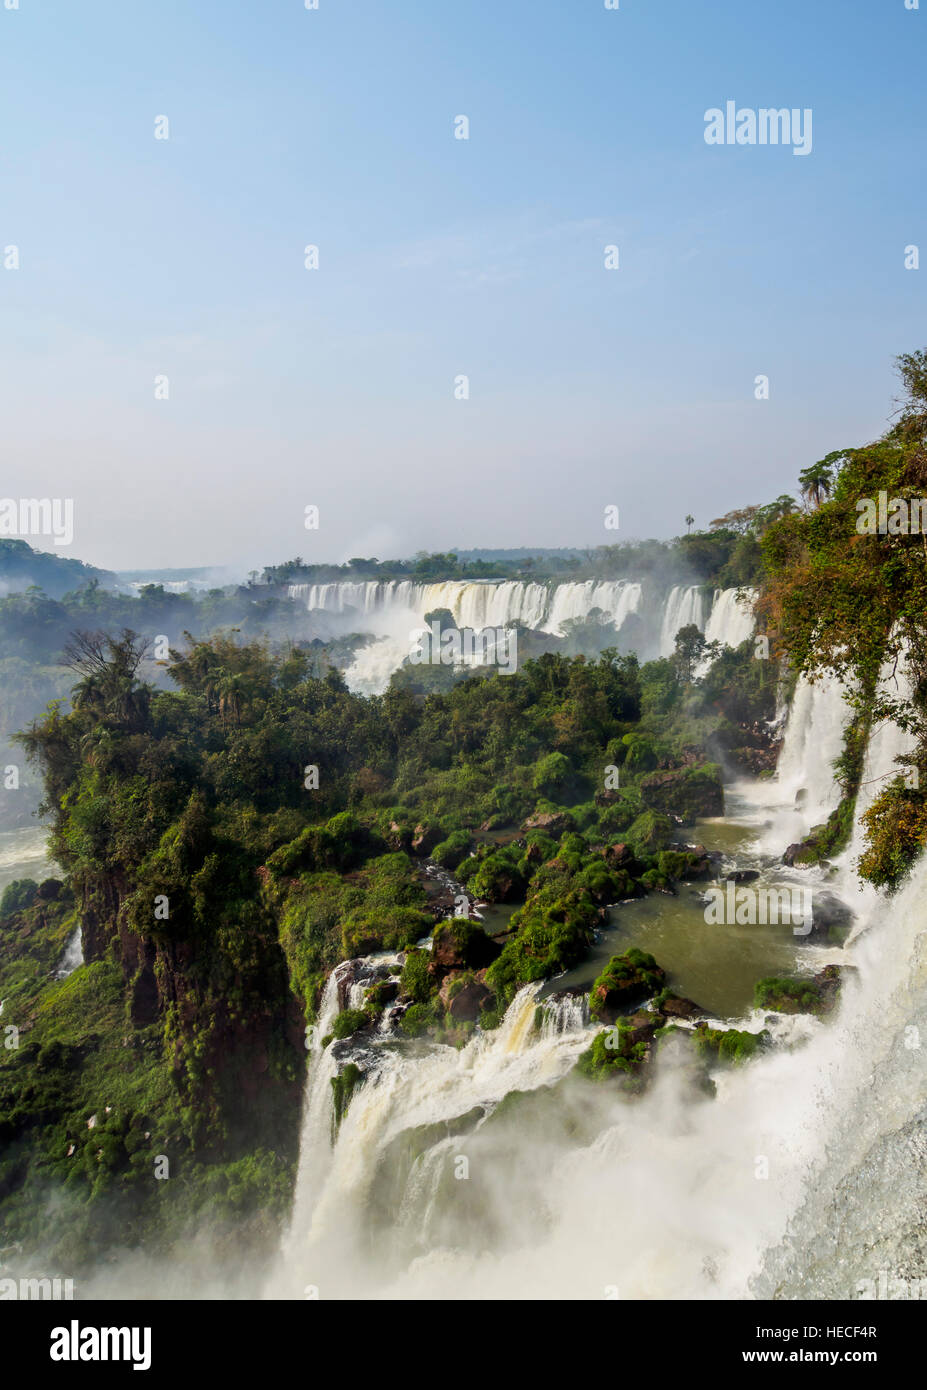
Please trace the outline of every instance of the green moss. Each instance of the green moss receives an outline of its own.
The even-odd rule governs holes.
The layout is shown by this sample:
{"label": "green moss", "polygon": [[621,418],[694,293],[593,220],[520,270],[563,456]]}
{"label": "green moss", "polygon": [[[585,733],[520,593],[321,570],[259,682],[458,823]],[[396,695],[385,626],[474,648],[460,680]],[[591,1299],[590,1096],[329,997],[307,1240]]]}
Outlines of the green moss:
{"label": "green moss", "polygon": [[590,1046],[577,1059],[575,1070],[581,1075],[596,1082],[618,1082],[622,1090],[637,1092],[643,1085],[641,1069],[647,1054],[647,1045],[644,1040],[632,1041],[633,1030],[620,1022],[614,1026],[596,1034]]}
{"label": "green moss", "polygon": [[831,1003],[814,980],[806,977],[767,977],[756,982],[754,993],[754,1003],[757,1008],[768,1008],[779,1012],[792,1013],[802,1012],[818,1014],[830,1011]]}
{"label": "green moss", "polygon": [[430,953],[423,950],[411,950],[407,952],[400,980],[401,995],[417,1004],[425,1004],[436,990],[434,979],[429,973]]}
{"label": "green moss", "polygon": [[665,983],[665,973],[658,965],[653,956],[636,948],[632,948],[621,954],[613,956],[595,981],[589,996],[590,1015],[594,1018],[609,1018],[661,990]]}
{"label": "green moss", "polygon": [[400,1029],[407,1037],[418,1037],[434,1028],[443,1021],[443,1013],[436,1000],[425,1003],[414,1003],[403,1014],[400,1020]]}
{"label": "green moss", "polygon": [[338,1129],[343,1120],[354,1092],[363,1080],[363,1074],[356,1064],[347,1062],[331,1080],[333,1095],[333,1107],[334,1127]]}
{"label": "green moss", "polygon": [[704,1058],[712,1058],[737,1064],[742,1064],[767,1047],[771,1041],[769,1033],[765,1030],[755,1034],[748,1031],[713,1029],[701,1024],[696,1027],[692,1035],[698,1054]]}
{"label": "green moss", "polygon": [[653,855],[666,848],[670,841],[674,832],[673,822],[665,815],[652,810],[647,810],[637,817],[628,832],[627,837],[638,859]]}
{"label": "green moss", "polygon": [[369,1020],[366,1012],[362,1009],[344,1009],[336,1016],[332,1028],[332,1036],[338,1040],[346,1039],[367,1025]]}

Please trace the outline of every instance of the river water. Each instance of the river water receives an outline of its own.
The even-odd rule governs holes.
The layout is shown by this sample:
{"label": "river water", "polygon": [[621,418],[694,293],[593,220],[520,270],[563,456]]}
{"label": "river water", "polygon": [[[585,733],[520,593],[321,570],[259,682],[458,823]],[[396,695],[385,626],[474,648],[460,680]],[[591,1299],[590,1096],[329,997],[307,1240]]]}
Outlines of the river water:
{"label": "river water", "polygon": [[30,826],[10,831],[0,832],[0,892],[11,882],[18,879],[30,878],[38,882],[59,872],[47,853],[48,830],[39,826]]}

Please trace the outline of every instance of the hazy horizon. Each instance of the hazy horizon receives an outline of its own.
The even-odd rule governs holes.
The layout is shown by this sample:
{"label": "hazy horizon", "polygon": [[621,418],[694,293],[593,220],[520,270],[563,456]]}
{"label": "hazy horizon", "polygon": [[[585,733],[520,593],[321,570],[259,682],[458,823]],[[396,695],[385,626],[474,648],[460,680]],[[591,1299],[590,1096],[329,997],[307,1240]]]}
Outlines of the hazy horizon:
{"label": "hazy horizon", "polygon": [[[73,498],[76,535],[66,552],[105,567],[260,566],[299,554],[309,561],[511,544],[517,537],[554,547],[679,534],[690,511],[701,528],[724,511],[793,491],[799,470],[834,449],[876,438],[892,411],[894,355],[923,344],[923,276],[904,267],[905,248],[922,238],[927,198],[917,177],[924,99],[919,13],[825,0],[813,10],[788,0],[762,21],[747,19],[740,4],[570,7],[546,0],[439,9],[423,4],[259,8],[169,0],[145,16],[109,0],[75,8],[59,2],[2,11],[0,113],[5,131],[0,283],[4,316],[5,495]],[[810,149],[706,144],[706,113],[728,103],[814,112]],[[603,530],[603,508],[620,507],[621,531]],[[320,508],[320,530],[304,529],[305,506]],[[769,399],[755,399],[756,377],[769,377]],[[454,398],[458,377],[469,378],[469,399]],[[893,72],[891,86],[868,80],[879,69]]]}

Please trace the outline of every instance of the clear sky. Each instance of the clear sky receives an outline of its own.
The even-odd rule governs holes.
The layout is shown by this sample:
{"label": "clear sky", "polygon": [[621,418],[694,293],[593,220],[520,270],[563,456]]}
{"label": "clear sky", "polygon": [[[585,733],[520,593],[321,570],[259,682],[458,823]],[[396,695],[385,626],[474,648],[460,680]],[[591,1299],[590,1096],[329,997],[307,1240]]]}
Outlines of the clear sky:
{"label": "clear sky", "polygon": [[[894,353],[927,346],[927,181],[925,175],[927,8],[905,10],[904,0],[712,0],[622,0],[615,11],[594,0],[328,0],[307,11],[302,0],[18,0],[0,0],[0,247],[19,247],[20,269],[0,269],[0,418],[3,496],[73,497],[76,556],[110,567],[240,564],[398,554],[456,546],[573,545],[679,533],[689,510],[702,525],[723,511],[793,490],[798,470],[830,450],[874,438],[892,409]],[[741,107],[812,108],[813,148],[706,145],[704,112],[731,100]],[[621,531],[604,530],[603,508],[619,505]],[[905,270],[905,246],[918,244],[924,267]],[[305,505],[320,507],[320,530],[305,531]],[[319,245],[319,270],[304,268],[305,245]],[[454,139],[455,116],[469,117],[470,140]],[[470,399],[454,399],[454,378],[469,376]],[[754,399],[756,375],[769,376],[769,400]],[[605,246],[619,246],[619,270],[605,270]],[[170,139],[155,140],[155,117],[167,115]],[[170,399],[155,400],[155,377],[165,375]]]}

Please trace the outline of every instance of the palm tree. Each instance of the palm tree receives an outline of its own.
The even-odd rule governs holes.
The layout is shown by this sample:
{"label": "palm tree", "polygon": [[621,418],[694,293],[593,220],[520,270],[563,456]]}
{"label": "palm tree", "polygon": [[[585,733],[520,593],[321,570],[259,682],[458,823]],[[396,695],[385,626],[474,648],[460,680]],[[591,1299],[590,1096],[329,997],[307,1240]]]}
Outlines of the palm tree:
{"label": "palm tree", "polygon": [[833,470],[829,459],[824,459],[808,467],[801,472],[798,479],[802,494],[810,506],[818,508],[830,493],[833,486]]}
{"label": "palm tree", "polygon": [[75,632],[65,648],[65,663],[78,673],[80,678],[71,691],[75,709],[86,708],[100,718],[108,719],[134,729],[142,728],[146,720],[149,704],[149,691],[137,681],[137,671],[145,655],[147,643],[130,629],[124,629],[117,639],[100,632]]}
{"label": "palm tree", "polygon": [[686,514],[685,520],[687,527],[687,534],[689,534],[691,527],[694,522],[695,518],[690,514]]}

